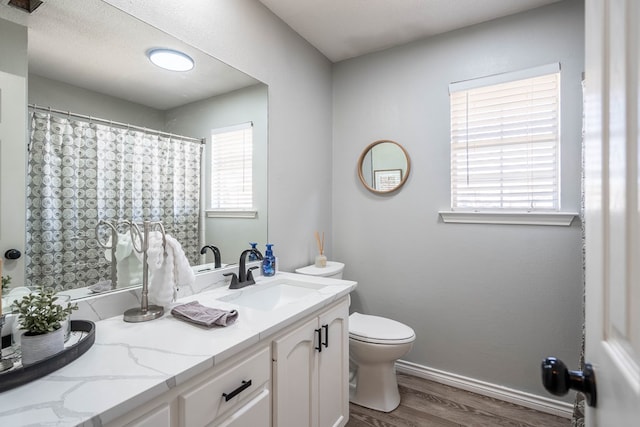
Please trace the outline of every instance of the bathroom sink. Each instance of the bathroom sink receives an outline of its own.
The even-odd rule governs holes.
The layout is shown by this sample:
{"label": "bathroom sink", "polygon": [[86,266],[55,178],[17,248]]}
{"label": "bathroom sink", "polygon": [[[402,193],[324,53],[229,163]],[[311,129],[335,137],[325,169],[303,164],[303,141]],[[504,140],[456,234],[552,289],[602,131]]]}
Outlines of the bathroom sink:
{"label": "bathroom sink", "polygon": [[274,283],[253,285],[242,289],[232,294],[218,298],[219,300],[231,303],[236,305],[264,311],[269,311],[277,309],[315,294],[321,289],[325,287],[324,285],[306,282],[300,282],[289,280]]}

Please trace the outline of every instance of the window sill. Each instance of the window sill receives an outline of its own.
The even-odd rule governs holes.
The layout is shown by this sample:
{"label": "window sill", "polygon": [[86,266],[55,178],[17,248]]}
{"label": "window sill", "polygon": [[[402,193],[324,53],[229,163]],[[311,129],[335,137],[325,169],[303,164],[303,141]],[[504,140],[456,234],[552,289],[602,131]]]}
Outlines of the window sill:
{"label": "window sill", "polygon": [[469,223],[492,224],[532,225],[570,226],[574,218],[578,216],[578,213],[568,212],[477,212],[455,211],[440,211],[439,214],[445,223]]}
{"label": "window sill", "polygon": [[254,210],[206,210],[206,218],[237,218],[254,219],[258,217],[258,212]]}

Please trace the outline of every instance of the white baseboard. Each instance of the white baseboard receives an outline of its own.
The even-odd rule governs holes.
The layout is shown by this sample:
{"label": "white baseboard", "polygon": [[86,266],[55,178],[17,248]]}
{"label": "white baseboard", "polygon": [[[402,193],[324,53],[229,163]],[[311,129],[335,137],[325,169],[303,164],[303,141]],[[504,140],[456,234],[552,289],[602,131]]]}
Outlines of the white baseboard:
{"label": "white baseboard", "polygon": [[408,374],[461,389],[526,407],[565,418],[571,418],[573,411],[573,405],[569,403],[520,391],[471,378],[431,368],[421,365],[406,361],[400,360],[396,362],[396,368],[397,372]]}

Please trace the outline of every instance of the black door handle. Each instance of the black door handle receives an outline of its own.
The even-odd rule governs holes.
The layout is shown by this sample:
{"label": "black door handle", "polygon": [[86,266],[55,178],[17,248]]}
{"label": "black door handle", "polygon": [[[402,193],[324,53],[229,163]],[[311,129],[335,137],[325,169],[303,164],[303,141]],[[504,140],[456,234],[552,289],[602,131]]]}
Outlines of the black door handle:
{"label": "black door handle", "polygon": [[319,352],[323,351],[322,350],[322,330],[323,329],[319,328],[314,330],[317,335],[317,347],[314,348]]}
{"label": "black door handle", "polygon": [[21,257],[21,253],[19,250],[15,249],[10,249],[6,251],[4,255],[6,259],[13,260],[18,259]]}
{"label": "black door handle", "polygon": [[586,363],[583,371],[570,371],[562,361],[554,357],[548,357],[542,363],[542,381],[546,390],[555,395],[560,396],[565,395],[571,389],[584,393],[588,406],[596,407],[597,398],[595,373],[591,364]]}
{"label": "black door handle", "polygon": [[329,329],[328,324],[326,324],[321,327],[324,329],[325,333],[325,340],[323,343],[324,347],[328,347],[329,339],[328,340],[329,333]]}

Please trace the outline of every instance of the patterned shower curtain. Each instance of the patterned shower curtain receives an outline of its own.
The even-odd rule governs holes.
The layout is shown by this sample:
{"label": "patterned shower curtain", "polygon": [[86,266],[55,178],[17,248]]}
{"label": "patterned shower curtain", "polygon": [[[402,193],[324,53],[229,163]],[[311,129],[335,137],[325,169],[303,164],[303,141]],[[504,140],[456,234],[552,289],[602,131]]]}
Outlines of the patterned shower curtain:
{"label": "patterned shower curtain", "polygon": [[33,111],[30,115],[31,127],[28,160],[27,205],[26,286],[50,286],[58,290],[88,286],[110,278],[111,265],[96,238],[96,226],[100,220],[161,221],[166,231],[181,243],[190,263],[196,264],[199,258],[200,172],[201,144],[177,136],[168,137],[138,130],[123,128]]}

